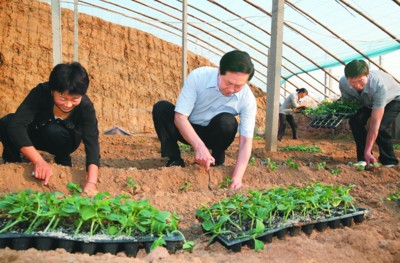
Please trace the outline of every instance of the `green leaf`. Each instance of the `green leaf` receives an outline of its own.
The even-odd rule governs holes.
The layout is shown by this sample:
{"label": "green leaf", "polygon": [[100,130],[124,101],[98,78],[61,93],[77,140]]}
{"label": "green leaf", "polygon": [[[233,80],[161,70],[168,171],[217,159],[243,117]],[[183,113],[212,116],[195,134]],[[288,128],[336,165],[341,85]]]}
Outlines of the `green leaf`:
{"label": "green leaf", "polygon": [[182,249],[187,251],[192,252],[194,248],[195,243],[193,242],[195,241],[185,241],[182,247]]}
{"label": "green leaf", "polygon": [[264,243],[262,241],[255,239],[254,240],[254,249],[256,252],[264,249]]}
{"label": "green leaf", "polygon": [[96,211],[93,206],[85,206],[81,208],[80,213],[83,220],[87,220],[96,216]]}
{"label": "green leaf", "polygon": [[214,227],[214,223],[210,220],[206,220],[208,221],[205,221],[202,223],[202,227],[207,231],[209,231],[213,229]]}

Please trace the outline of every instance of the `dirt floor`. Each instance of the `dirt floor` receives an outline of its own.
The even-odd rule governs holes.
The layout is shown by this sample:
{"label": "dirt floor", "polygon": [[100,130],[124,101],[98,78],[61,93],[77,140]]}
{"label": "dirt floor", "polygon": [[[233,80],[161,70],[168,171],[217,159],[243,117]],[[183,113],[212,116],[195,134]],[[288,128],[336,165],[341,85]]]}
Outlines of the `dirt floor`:
{"label": "dirt floor", "polygon": [[[123,252],[116,255],[106,254],[89,255],[77,253],[73,254],[61,249],[44,252],[33,249],[22,251],[15,251],[8,248],[0,250],[0,262],[142,262],[320,262],[400,262],[400,206],[396,203],[385,200],[386,196],[400,189],[400,167],[390,168],[383,167],[374,173],[366,171],[358,171],[355,167],[349,166],[347,162],[355,162],[355,147],[350,135],[322,133],[309,136],[304,131],[299,140],[293,140],[286,136],[278,146],[305,144],[319,146],[323,151],[317,154],[279,151],[274,153],[266,152],[264,140],[254,140],[253,155],[256,159],[255,165],[248,167],[244,179],[244,186],[238,191],[217,188],[225,176],[230,176],[233,169],[238,145],[237,139],[229,149],[225,166],[211,168],[211,191],[208,187],[209,175],[193,161],[193,152],[182,153],[187,166],[183,168],[177,167],[167,168],[163,167],[165,160],[160,157],[159,142],[154,135],[143,134],[130,136],[118,135],[100,135],[102,164],[98,187],[98,191],[107,191],[113,195],[131,194],[134,199],[148,198],[151,204],[161,210],[176,211],[181,217],[180,228],[188,240],[195,241],[194,253],[179,250],[174,254],[168,254],[164,248],[157,249],[148,255],[142,248],[136,258],[129,258]],[[351,193],[356,198],[356,207],[368,208],[371,212],[363,223],[337,229],[328,229],[321,233],[314,230],[310,237],[303,233],[296,236],[288,236],[281,240],[276,238],[259,253],[245,246],[238,254],[227,249],[217,241],[207,247],[208,236],[204,235],[194,212],[202,204],[210,204],[239,192],[245,193],[250,189],[268,189],[272,187],[293,185],[302,186],[315,181],[336,185],[356,185]],[[40,182],[29,176],[32,168],[31,164],[0,164],[0,193],[6,193],[28,188],[46,191],[56,190],[67,193],[66,182],[83,183],[85,178],[83,149],[80,148],[73,156],[74,165],[71,169],[53,164],[54,174],[48,187],[43,187]],[[278,168],[271,173],[261,162],[269,157],[278,164]],[[139,184],[139,189],[133,194],[126,185],[130,177]],[[290,157],[301,166],[297,171],[282,164]],[[328,164],[326,169],[318,171],[315,165],[324,161]],[[191,185],[187,191],[177,190],[184,185],[185,179]],[[332,175],[330,171],[340,167],[339,175]],[[51,155],[44,155],[51,161]]]}

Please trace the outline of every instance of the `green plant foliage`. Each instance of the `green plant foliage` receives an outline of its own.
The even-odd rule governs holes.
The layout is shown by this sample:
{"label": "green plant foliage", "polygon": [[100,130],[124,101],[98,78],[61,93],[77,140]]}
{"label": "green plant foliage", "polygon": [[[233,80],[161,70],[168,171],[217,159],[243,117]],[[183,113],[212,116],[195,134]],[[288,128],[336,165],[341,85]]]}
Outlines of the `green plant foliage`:
{"label": "green plant foliage", "polygon": [[131,177],[130,177],[127,182],[126,185],[130,190],[131,194],[134,195],[135,191],[139,186],[139,184],[134,182],[134,179]]}
{"label": "green plant foliage", "polygon": [[263,140],[264,138],[260,136],[253,136],[253,140]]}
{"label": "green plant foliage", "polygon": [[268,168],[271,170],[269,171],[273,171],[276,170],[277,166],[276,162],[273,161],[269,158],[267,158],[267,162]]}
{"label": "green plant foliage", "polygon": [[321,170],[325,169],[326,165],[326,164],[325,160],[324,162],[321,162],[317,164],[317,170]]}
{"label": "green plant foliage", "polygon": [[400,144],[394,144],[393,147],[395,150],[399,150],[400,148]]}
{"label": "green plant foliage", "polygon": [[254,166],[256,161],[255,157],[253,155],[249,160],[249,166]]}
{"label": "green plant foliage", "polygon": [[341,168],[339,167],[336,168],[331,170],[330,172],[332,175],[336,175],[336,176],[341,172]]}
{"label": "green plant foliage", "polygon": [[120,236],[140,236],[147,235],[157,237],[153,247],[165,244],[164,237],[178,230],[179,217],[175,212],[172,214],[168,211],[160,211],[149,204],[147,200],[134,201],[125,196],[118,196],[111,198],[109,193],[105,192],[99,193],[91,198],[82,196],[79,194],[79,189],[76,185],[69,183],[68,188],[74,192],[72,195],[65,195],[58,192],[52,193],[27,190],[21,191],[0,196],[0,218],[4,218],[8,219],[4,223],[0,225],[0,233],[4,233],[24,230],[24,233],[57,231],[62,232],[67,229],[66,235],[77,237],[84,234],[92,236],[97,234],[110,236],[111,239]]}
{"label": "green plant foliage", "polygon": [[321,152],[321,150],[318,145],[297,145],[295,146],[289,146],[281,147],[281,150],[284,151],[295,151],[306,152],[310,153]]}
{"label": "green plant foliage", "polygon": [[329,101],[329,100],[321,102],[318,107],[314,109],[312,108],[308,108],[304,109],[303,113],[306,115],[311,116],[323,116],[327,115],[344,114],[354,114],[361,106],[360,102],[359,102],[355,100],[347,100],[342,99],[334,101]]}
{"label": "green plant foliage", "polygon": [[192,146],[187,144],[179,143],[179,149],[184,152],[193,152],[194,150]]}
{"label": "green plant foliage", "polygon": [[292,158],[288,158],[285,163],[289,168],[295,169],[299,169],[299,164],[295,163]]}
{"label": "green plant foliage", "polygon": [[399,201],[400,199],[400,193],[397,191],[392,192],[391,194],[386,196],[385,199],[389,201]]}
{"label": "green plant foliage", "polygon": [[228,188],[231,183],[232,183],[232,179],[229,177],[224,177],[223,180],[223,182],[218,185],[218,188]]}
{"label": "green plant foliage", "polygon": [[243,194],[236,194],[228,199],[224,199],[210,206],[203,205],[196,211],[196,215],[202,222],[203,229],[212,235],[209,241],[210,243],[219,235],[236,239],[251,237],[255,242],[255,250],[263,249],[264,244],[255,238],[267,230],[284,225],[286,222],[296,220],[316,220],[328,217],[333,216],[336,210],[343,209],[344,213],[349,209],[355,209],[353,202],[353,198],[349,192],[355,186],[346,186],[348,187],[326,185],[316,182],[303,187],[295,187],[291,186],[286,188],[278,187],[266,191],[260,190],[249,190],[247,197]]}
{"label": "green plant foliage", "polygon": [[185,191],[189,190],[192,186],[188,181],[189,180],[185,179],[183,185],[179,187],[178,191],[179,190],[180,191]]}

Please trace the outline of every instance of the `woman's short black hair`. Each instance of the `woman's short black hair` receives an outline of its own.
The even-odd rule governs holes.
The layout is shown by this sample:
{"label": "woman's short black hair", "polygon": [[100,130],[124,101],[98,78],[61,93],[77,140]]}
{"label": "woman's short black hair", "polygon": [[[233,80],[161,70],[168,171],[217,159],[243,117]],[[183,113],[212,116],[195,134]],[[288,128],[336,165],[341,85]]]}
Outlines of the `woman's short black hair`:
{"label": "woman's short black hair", "polygon": [[348,78],[353,78],[361,76],[367,76],[369,73],[369,68],[367,63],[363,60],[353,60],[346,65],[344,69],[345,77]]}
{"label": "woman's short black hair", "polygon": [[297,88],[296,91],[298,93],[306,93],[304,94],[308,95],[308,90],[305,88]]}
{"label": "woman's short black hair", "polygon": [[223,55],[220,61],[219,70],[221,75],[225,75],[227,71],[234,72],[239,72],[249,74],[248,82],[249,81],[250,81],[254,74],[254,66],[251,60],[251,59],[250,55],[246,52],[245,51],[233,50]]}
{"label": "woman's short black hair", "polygon": [[49,89],[52,91],[57,91],[63,93],[85,95],[87,91],[89,84],[89,78],[86,70],[81,64],[77,62],[71,63],[64,63],[56,65],[50,74],[49,81]]}

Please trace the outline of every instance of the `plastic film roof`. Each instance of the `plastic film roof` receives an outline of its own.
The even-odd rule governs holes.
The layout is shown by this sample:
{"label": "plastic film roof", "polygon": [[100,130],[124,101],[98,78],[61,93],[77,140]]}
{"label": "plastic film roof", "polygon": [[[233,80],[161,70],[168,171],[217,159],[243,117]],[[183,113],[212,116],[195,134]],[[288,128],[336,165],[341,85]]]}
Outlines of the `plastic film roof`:
{"label": "plastic film roof", "polygon": [[[288,0],[284,5],[283,53],[281,73],[282,83],[287,82],[295,87],[306,84],[316,90],[322,90],[325,84],[309,73],[318,70],[330,76],[334,82],[339,78],[331,74],[326,69],[344,64],[356,58],[370,60],[371,64],[379,69],[380,65],[371,58],[392,52],[400,49],[400,4],[398,0]],[[187,50],[206,57],[218,65],[221,55],[233,49],[245,50],[252,56],[256,69],[255,78],[251,81],[265,90],[268,71],[267,67],[271,33],[272,0],[188,0],[187,19]],[[106,1],[100,0],[79,0],[79,11],[116,23],[146,31],[160,38],[182,46],[182,0],[149,0],[145,1],[133,0]],[[72,8],[73,0],[68,2],[62,2],[62,6]],[[381,70],[388,71],[383,66]]]}

